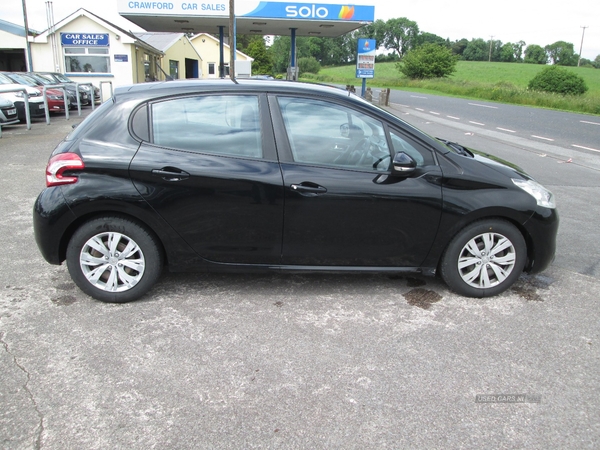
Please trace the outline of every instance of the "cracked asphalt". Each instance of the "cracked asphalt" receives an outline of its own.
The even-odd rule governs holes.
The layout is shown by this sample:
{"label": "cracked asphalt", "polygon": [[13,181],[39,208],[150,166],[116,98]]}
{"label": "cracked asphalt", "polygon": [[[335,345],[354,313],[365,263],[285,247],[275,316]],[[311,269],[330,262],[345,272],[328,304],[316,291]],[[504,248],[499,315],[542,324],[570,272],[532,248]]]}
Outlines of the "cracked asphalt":
{"label": "cracked asphalt", "polygon": [[[150,295],[140,301],[123,305],[102,304],[84,295],[73,285],[64,266],[50,266],[41,258],[33,238],[31,208],[44,183],[44,169],[50,152],[79,118],[54,118],[50,126],[36,121],[29,132],[23,126],[4,128],[0,142],[2,194],[0,224],[0,319],[0,449],[297,448],[474,448],[591,449],[600,447],[600,325],[597,239],[590,233],[598,219],[597,197],[598,173],[587,167],[568,167],[568,181],[523,150],[488,137],[468,136],[519,163],[557,192],[562,221],[556,263],[540,276],[523,276],[510,291],[492,299],[469,299],[452,294],[439,279],[372,275],[335,275],[165,274]],[[441,129],[427,118],[415,118],[428,132],[460,137],[464,130]],[[493,402],[475,401],[481,395]]]}

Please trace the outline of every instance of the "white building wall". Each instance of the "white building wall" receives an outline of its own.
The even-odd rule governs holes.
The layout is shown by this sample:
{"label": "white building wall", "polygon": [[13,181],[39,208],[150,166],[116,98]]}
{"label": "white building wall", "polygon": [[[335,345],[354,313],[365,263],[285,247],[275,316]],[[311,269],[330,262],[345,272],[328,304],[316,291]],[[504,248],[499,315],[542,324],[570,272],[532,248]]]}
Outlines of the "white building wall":
{"label": "white building wall", "polygon": [[[54,66],[51,40],[48,36],[35,38],[35,42],[31,44],[33,65],[35,71],[46,71],[66,73],[73,81],[85,83],[92,82],[95,86],[103,88],[103,98],[110,97],[110,85],[106,82],[111,82],[113,87],[132,84],[135,82],[137,68],[135,64],[137,51],[138,59],[143,58],[143,49],[136,50],[135,41],[127,35],[123,35],[116,30],[110,29],[82,14],[56,31],[56,42],[58,50],[58,69]],[[66,70],[64,53],[60,33],[109,34],[109,41],[110,73],[74,73]],[[115,61],[115,55],[126,55],[127,61]],[[117,59],[125,59],[121,57]]]}

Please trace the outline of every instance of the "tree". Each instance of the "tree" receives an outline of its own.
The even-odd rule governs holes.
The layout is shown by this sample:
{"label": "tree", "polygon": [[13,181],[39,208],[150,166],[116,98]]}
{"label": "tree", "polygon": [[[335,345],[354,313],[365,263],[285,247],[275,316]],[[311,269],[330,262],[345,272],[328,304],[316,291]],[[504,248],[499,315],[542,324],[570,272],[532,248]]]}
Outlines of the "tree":
{"label": "tree", "polygon": [[451,47],[454,54],[462,58],[465,50],[468,45],[469,41],[467,39],[463,38],[454,42]]}
{"label": "tree", "polygon": [[481,38],[473,39],[469,42],[464,50],[463,54],[463,58],[468,61],[487,61],[489,54],[489,44]]}
{"label": "tree", "polygon": [[568,43],[564,41],[558,41],[554,43],[546,46],[545,49],[552,63],[556,65],[569,66],[576,66],[578,61],[578,55],[574,51],[574,47],[572,43]]}
{"label": "tree", "polygon": [[454,72],[456,68],[457,57],[453,55],[451,50],[442,45],[427,43],[415,49],[410,50],[404,57],[401,62],[397,63],[397,68],[406,76],[413,79],[434,78],[446,77]]}
{"label": "tree", "polygon": [[376,31],[378,33],[383,37],[381,44],[388,50],[394,50],[401,58],[405,55],[407,51],[416,47],[419,30],[417,23],[404,17],[402,18],[389,19],[382,28]]}
{"label": "tree", "polygon": [[592,64],[595,68],[600,69],[600,54],[596,56],[596,57],[592,63]]}
{"label": "tree", "polygon": [[420,46],[424,44],[429,43],[445,46],[450,46],[447,40],[435,34],[426,32],[422,32],[418,34],[416,41],[418,46]]}
{"label": "tree", "polygon": [[526,48],[524,62],[531,64],[547,64],[548,58],[546,51],[540,46],[535,44],[531,44]]}
{"label": "tree", "polygon": [[273,61],[271,55],[268,51],[263,36],[254,36],[250,41],[245,51],[246,54],[253,58],[252,69],[253,73],[262,74],[271,74],[273,71]]}
{"label": "tree", "polygon": [[516,43],[512,44],[514,57],[516,62],[522,62],[523,60],[523,49],[526,44],[524,41],[521,40]]}
{"label": "tree", "polygon": [[554,65],[545,68],[540,72],[529,82],[528,87],[533,90],[553,93],[573,95],[583,95],[588,89],[584,80],[580,76],[565,68]]}
{"label": "tree", "polygon": [[515,62],[515,58],[513,44],[511,43],[506,43],[501,47],[500,54],[500,61],[505,62]]}

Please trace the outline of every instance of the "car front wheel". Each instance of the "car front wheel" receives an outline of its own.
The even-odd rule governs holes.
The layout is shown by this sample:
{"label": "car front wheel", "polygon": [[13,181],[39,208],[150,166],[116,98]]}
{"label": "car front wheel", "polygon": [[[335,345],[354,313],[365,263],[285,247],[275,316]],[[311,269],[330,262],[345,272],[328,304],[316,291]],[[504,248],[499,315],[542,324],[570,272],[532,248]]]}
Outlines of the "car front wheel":
{"label": "car front wheel", "polygon": [[86,222],[73,235],[68,245],[66,257],[69,272],[73,280],[83,292],[100,301],[114,303],[123,303],[136,300],[148,292],[158,279],[162,269],[162,255],[155,238],[139,225],[127,219],[116,217],[103,217]]}
{"label": "car front wheel", "polygon": [[442,257],[440,268],[441,276],[448,286],[458,294],[470,297],[487,297],[499,294],[509,288],[518,278],[522,272],[526,261],[527,251],[525,240],[519,230],[513,225],[503,220],[484,220],[468,225],[453,238]]}

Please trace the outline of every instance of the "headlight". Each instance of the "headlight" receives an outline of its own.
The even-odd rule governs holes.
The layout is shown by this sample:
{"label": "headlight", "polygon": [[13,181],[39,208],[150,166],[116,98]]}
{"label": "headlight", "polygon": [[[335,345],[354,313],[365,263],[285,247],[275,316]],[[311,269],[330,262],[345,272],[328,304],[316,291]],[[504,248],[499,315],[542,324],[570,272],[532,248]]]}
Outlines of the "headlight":
{"label": "headlight", "polygon": [[87,92],[91,91],[90,90],[90,87],[87,85],[81,85],[83,86],[79,86],[79,88]]}
{"label": "headlight", "polygon": [[556,208],[556,203],[554,195],[548,190],[540,184],[532,180],[512,179],[513,183],[517,186],[525,191],[535,198],[538,205],[544,207],[552,209]]}

